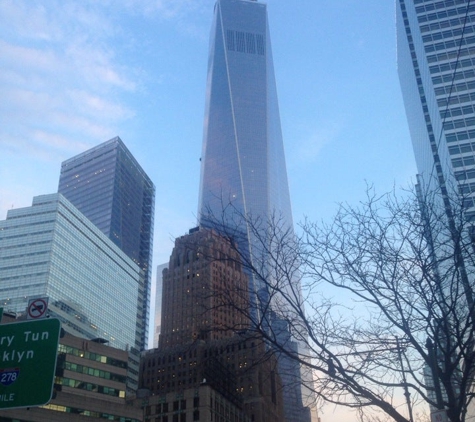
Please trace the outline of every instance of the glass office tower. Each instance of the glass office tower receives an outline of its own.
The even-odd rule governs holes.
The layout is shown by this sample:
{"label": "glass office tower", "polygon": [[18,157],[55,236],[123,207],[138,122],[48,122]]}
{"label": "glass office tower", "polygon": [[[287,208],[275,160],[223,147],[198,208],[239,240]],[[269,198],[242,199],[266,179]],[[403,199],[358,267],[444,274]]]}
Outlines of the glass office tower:
{"label": "glass office tower", "polygon": [[[418,170],[418,193],[424,197],[427,193],[438,192],[442,194],[440,198],[444,203],[439,206],[446,211],[449,227],[455,222],[451,198],[458,198],[454,193],[462,193],[465,216],[469,222],[475,221],[475,83],[475,4],[465,0],[397,0],[398,71]],[[424,374],[428,386],[435,386],[431,368],[425,367]],[[427,395],[435,402],[437,397],[434,387]],[[459,264],[458,272],[465,273],[464,265]],[[444,259],[437,259],[437,264],[444,267]],[[446,360],[448,352],[438,352]],[[441,236],[440,231],[435,229],[436,236]],[[444,366],[447,362],[441,360],[440,365]],[[440,251],[433,251],[435,257]],[[442,397],[446,394],[442,387]]]}
{"label": "glass office tower", "polygon": [[419,184],[430,190],[439,189],[444,195],[458,188],[466,195],[465,202],[466,216],[471,220],[475,220],[475,209],[473,200],[475,187],[475,4],[462,0],[397,0],[398,69],[419,175]]}
{"label": "glass office tower", "polygon": [[142,351],[147,347],[151,286],[151,270],[155,187],[151,180],[137,162],[120,138],[116,137],[102,144],[63,162],[61,168],[58,192],[62,194],[71,202],[141,268],[143,281],[138,304],[138,311],[141,316],[142,332],[140,341],[134,346]]}
{"label": "glass office tower", "polygon": [[[274,215],[291,230],[293,226],[289,192],[269,31],[266,5],[253,0],[217,0],[214,11],[214,19],[211,34],[207,84],[198,215],[200,225],[233,232],[244,255],[250,259],[261,258],[260,243],[251,233],[248,220],[262,224],[263,229]],[[279,359],[279,370],[284,384],[284,407],[286,420],[301,421],[309,419],[302,405],[301,395],[296,393],[295,384],[301,382],[299,370],[282,355]],[[255,279],[249,274],[251,307],[259,314],[259,301],[267,309],[268,296],[265,284]],[[273,320],[275,328],[283,326],[277,315],[266,313],[266,320]],[[261,268],[269,263],[255,261],[255,268]],[[298,347],[291,341],[291,347]]]}
{"label": "glass office tower", "polygon": [[274,73],[271,47],[268,27],[266,5],[255,1],[237,0],[219,0],[216,4],[210,46],[206,104],[199,202],[200,223],[205,224],[210,214],[221,219],[224,206],[231,202],[236,210],[244,215],[266,220],[275,211],[292,227],[292,217]]}
{"label": "glass office tower", "polygon": [[[32,207],[8,210],[7,219],[0,222],[0,306],[9,311],[25,313],[30,298],[49,296],[49,314],[60,319],[65,330],[77,336],[89,339],[100,339],[115,348],[127,350],[140,340],[142,333],[141,322],[137,316],[137,304],[141,287],[141,269],[129,257],[68,201],[60,193],[34,197]],[[133,390],[137,388],[139,356],[130,355],[129,371],[128,387]]]}

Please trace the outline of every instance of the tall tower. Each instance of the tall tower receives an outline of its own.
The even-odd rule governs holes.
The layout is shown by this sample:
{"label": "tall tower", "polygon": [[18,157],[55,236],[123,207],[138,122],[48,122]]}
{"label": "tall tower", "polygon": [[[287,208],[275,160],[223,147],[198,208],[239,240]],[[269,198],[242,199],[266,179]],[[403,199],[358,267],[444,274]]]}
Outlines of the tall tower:
{"label": "tall tower", "polygon": [[475,38],[475,4],[465,0],[442,1],[438,0],[397,0],[398,69],[419,176],[419,183],[427,189],[439,189],[444,196],[457,188],[466,195],[464,204],[467,218],[471,220],[475,219],[474,195],[475,189]]}
{"label": "tall tower", "polygon": [[[191,343],[198,340],[210,341],[233,337],[235,333],[242,331],[249,327],[249,321],[241,310],[249,308],[247,275],[243,272],[238,253],[229,241],[212,230],[202,229],[192,229],[190,233],[177,239],[167,268],[163,273],[162,314],[162,327],[159,340],[159,348],[163,349]],[[231,292],[235,296],[231,304],[228,296]]]}
{"label": "tall tower", "polygon": [[140,267],[142,271],[142,288],[139,293],[138,310],[141,322],[141,337],[135,347],[142,351],[146,348],[148,337],[148,322],[150,309],[152,248],[155,188],[152,182],[118,136],[62,163],[58,190]]}
{"label": "tall tower", "polygon": [[[468,223],[472,225],[475,220],[475,68],[475,3],[465,0],[397,0],[398,71],[418,170],[418,187],[420,193],[440,192],[444,204],[440,206],[447,214],[448,227],[453,228],[457,222],[450,198],[457,198],[460,192],[463,196],[463,210]],[[431,368],[423,368],[427,385],[434,387],[427,393],[435,402],[437,397]],[[457,272],[466,277],[466,285],[471,284],[467,276],[463,255],[457,248]],[[439,365],[443,368],[452,352],[439,347]],[[437,259],[437,263],[441,268],[447,260]],[[460,241],[456,236],[451,236],[457,246]],[[438,255],[443,248],[433,252],[434,256]],[[440,396],[446,397],[443,386]],[[451,343],[444,339],[439,344]],[[473,225],[470,229],[473,242]],[[465,298],[470,303],[470,294]]]}
{"label": "tall tower", "polygon": [[140,339],[142,332],[137,308],[142,280],[140,268],[69,201],[62,195],[58,193],[34,197],[32,206],[9,210],[5,220],[0,221],[0,305],[7,310],[24,313],[31,298],[48,296],[48,315],[59,318],[65,331],[80,337],[108,343],[112,347],[130,351],[129,371],[127,385],[130,390],[137,390],[140,356],[134,346]]}
{"label": "tall tower", "polygon": [[[265,222],[275,212],[285,219],[287,225],[292,226],[292,217],[280,121],[266,8],[266,4],[245,0],[217,0],[211,36],[209,60],[199,202],[199,224],[208,225],[210,216],[232,220],[232,215],[223,215],[223,207],[232,202],[234,210],[243,215],[261,219]],[[241,227],[242,232],[247,232],[246,227]]]}
{"label": "tall tower", "polygon": [[[292,232],[293,224],[274,72],[266,5],[253,0],[217,0],[214,11],[214,19],[211,33],[205,114],[198,215],[200,226],[212,227],[238,233],[235,239],[246,261],[250,260],[256,268],[266,268],[270,263],[262,260],[261,247],[262,236],[253,234],[249,222],[264,226],[275,217]],[[279,370],[285,386],[293,386],[284,391],[284,407],[287,421],[309,420],[303,417],[301,396],[295,394],[295,383],[301,383],[301,378],[298,370],[289,372],[288,368],[294,368],[283,354],[279,359]],[[250,302],[255,315],[259,315],[259,302],[264,304],[266,320],[281,327],[285,325],[274,312],[270,312],[267,302],[271,301],[265,283],[249,274]],[[272,301],[271,306],[278,307]]]}

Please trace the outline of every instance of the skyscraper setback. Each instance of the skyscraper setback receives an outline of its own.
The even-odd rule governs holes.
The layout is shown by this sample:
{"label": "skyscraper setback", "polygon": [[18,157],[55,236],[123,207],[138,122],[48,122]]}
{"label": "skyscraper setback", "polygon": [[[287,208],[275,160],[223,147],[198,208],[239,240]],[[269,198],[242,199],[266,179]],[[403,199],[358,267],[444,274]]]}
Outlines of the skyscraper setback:
{"label": "skyscraper setback", "polygon": [[473,200],[475,191],[475,37],[475,4],[462,0],[441,1],[437,0],[397,0],[398,61],[399,74],[419,176],[419,180],[426,190],[440,189],[444,196],[456,187],[465,194],[466,217],[470,220],[475,220],[475,209]]}
{"label": "skyscraper setback", "polygon": [[139,292],[139,299],[137,304],[141,325],[140,329],[141,335],[140,342],[134,346],[140,350],[146,349],[147,344],[151,286],[151,270],[155,186],[118,136],[62,163],[58,190],[140,267],[143,288]]}

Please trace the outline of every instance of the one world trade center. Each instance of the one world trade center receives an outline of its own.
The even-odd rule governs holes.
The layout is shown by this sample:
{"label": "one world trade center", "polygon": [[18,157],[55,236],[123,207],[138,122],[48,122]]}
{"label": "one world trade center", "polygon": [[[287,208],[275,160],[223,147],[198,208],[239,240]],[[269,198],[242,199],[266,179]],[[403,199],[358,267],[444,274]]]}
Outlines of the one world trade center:
{"label": "one world trade center", "polygon": [[[211,36],[207,86],[199,203],[199,217],[201,225],[209,225],[209,215],[230,221],[236,220],[232,216],[223,214],[223,208],[243,216],[265,222],[276,213],[292,228],[292,217],[274,73],[271,47],[267,19],[266,5],[255,1],[241,0],[218,0],[215,7],[215,14]],[[247,227],[240,227],[243,233],[248,232]]]}
{"label": "one world trade center", "polygon": [[[198,216],[200,225],[224,230],[237,234],[242,255],[255,267],[264,268],[270,263],[253,261],[262,257],[259,249],[263,239],[255,227],[266,227],[269,222],[277,220],[287,233],[293,234],[293,225],[277,96],[267,16],[266,5],[254,0],[216,0],[211,36],[208,72]],[[280,357],[279,362],[283,384],[289,386],[288,391],[284,388],[284,411],[288,421],[307,421],[302,408],[302,398],[294,384],[300,380],[299,369],[290,360]],[[261,277],[254,277],[250,274],[251,303],[270,301],[266,309],[277,308],[266,296],[266,286]],[[282,327],[286,323],[271,312],[275,316],[263,315],[264,319]],[[293,343],[297,352],[297,345],[287,337],[287,344]],[[254,311],[260,313],[258,305]]]}

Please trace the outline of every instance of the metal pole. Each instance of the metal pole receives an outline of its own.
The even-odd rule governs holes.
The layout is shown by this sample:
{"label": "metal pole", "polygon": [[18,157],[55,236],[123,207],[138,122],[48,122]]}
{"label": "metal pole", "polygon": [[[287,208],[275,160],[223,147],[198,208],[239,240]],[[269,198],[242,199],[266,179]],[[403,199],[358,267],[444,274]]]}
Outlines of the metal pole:
{"label": "metal pole", "polygon": [[402,372],[402,376],[404,387],[404,396],[405,394],[408,409],[409,417],[410,422],[414,422],[413,417],[412,408],[410,399],[410,395],[405,375],[405,371],[402,356],[401,348],[399,343],[399,339],[396,335],[396,338],[397,350],[400,363]]}

